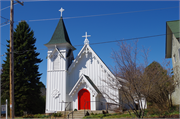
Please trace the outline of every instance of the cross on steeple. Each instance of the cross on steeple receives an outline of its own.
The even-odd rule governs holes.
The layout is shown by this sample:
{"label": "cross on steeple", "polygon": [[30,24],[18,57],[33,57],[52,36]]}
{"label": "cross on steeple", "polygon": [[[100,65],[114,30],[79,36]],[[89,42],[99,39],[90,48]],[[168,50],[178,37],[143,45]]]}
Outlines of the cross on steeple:
{"label": "cross on steeple", "polygon": [[86,38],[91,36],[92,35],[87,35],[87,32],[85,32],[85,36],[81,36],[84,37],[85,37],[84,45],[87,44],[89,44],[89,40]]}
{"label": "cross on steeple", "polygon": [[62,18],[62,13],[64,10],[61,6],[61,9],[59,11],[61,12],[61,16]]}
{"label": "cross on steeple", "polygon": [[85,36],[81,36],[84,37],[87,39],[87,37],[90,37],[92,35],[87,35],[87,32],[85,32]]}

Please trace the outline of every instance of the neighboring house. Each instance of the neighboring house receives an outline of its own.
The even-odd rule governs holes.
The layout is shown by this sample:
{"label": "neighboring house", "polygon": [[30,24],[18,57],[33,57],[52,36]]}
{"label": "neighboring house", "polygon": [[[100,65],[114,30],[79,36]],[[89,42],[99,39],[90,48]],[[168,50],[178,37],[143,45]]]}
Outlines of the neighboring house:
{"label": "neighboring house", "polygon": [[[64,23],[62,15],[51,39],[45,46],[48,48],[47,57],[47,77],[46,100],[46,113],[51,113],[55,111],[64,111],[69,102],[72,104],[67,107],[73,110],[75,109],[80,110],[82,109],[97,110],[105,109],[106,107],[105,103],[101,103],[98,101],[111,102],[109,99],[105,98],[102,93],[103,89],[107,84],[101,80],[108,80],[108,76],[111,77],[115,77],[110,70],[94,51],[90,46],[87,38],[88,36],[86,32],[85,38],[84,45],[75,59],[74,58],[73,52],[75,49],[71,43],[67,32]],[[118,95],[118,91],[113,90],[109,89],[105,91],[110,93],[109,97],[112,97],[111,94]]]}
{"label": "neighboring house", "polygon": [[[179,71],[180,67],[180,38],[179,40],[180,32],[179,34],[180,30],[180,20],[175,20],[177,21],[167,21],[166,24],[166,56],[164,57],[168,58],[172,58],[173,70],[174,75],[174,79],[177,83],[180,82],[180,69]],[[176,104],[180,104],[180,86],[178,86],[175,88],[175,92],[173,92],[172,96],[172,100],[173,104],[178,105]]]}

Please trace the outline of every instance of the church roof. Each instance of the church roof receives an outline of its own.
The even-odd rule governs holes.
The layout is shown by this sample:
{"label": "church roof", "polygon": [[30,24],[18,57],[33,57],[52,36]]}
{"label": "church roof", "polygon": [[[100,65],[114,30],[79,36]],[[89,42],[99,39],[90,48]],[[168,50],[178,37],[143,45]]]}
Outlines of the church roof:
{"label": "church roof", "polygon": [[104,69],[108,72],[109,75],[110,73],[110,76],[114,77],[113,73],[111,71],[102,60],[95,52],[90,46],[85,44],[81,50],[78,54],[74,61],[73,62],[68,69],[68,72],[72,72],[71,71],[75,66],[82,56],[82,55],[87,53],[85,53],[88,49],[88,52],[91,52],[96,59],[97,61],[98,59],[98,61],[103,68]]}
{"label": "church roof", "polygon": [[93,82],[88,76],[84,75],[85,77],[93,87],[96,91],[97,92],[100,94],[101,93],[94,83]]}
{"label": "church roof", "polygon": [[74,48],[71,43],[67,32],[66,28],[64,24],[63,18],[61,17],[56,28],[52,37],[50,41],[46,44],[45,45],[60,44],[64,43],[68,43],[70,45]]}
{"label": "church roof", "polygon": [[76,93],[78,93],[78,89],[80,88],[80,84],[81,86],[84,82],[85,83],[89,86],[87,87],[93,87],[90,89],[93,89],[96,93],[97,94],[101,94],[101,93],[94,83],[93,82],[89,77],[83,74],[82,74],[75,85],[74,86],[71,90],[69,94],[71,96],[75,94]]}

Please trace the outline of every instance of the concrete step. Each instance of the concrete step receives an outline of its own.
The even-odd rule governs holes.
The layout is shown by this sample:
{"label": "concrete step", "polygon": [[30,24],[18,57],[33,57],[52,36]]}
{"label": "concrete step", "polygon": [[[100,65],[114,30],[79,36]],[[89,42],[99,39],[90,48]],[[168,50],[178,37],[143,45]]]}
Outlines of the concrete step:
{"label": "concrete step", "polygon": [[[103,110],[98,110],[94,111],[90,110],[88,111],[91,115],[91,113],[97,114],[95,113],[99,114],[102,114],[103,112]],[[110,114],[114,114],[115,112],[116,111],[112,111],[108,110],[109,115]],[[105,109],[104,111],[106,111]]]}
{"label": "concrete step", "polygon": [[[84,110],[73,111],[73,117],[74,119],[82,119],[84,117]],[[94,114],[102,114],[102,112],[103,110],[96,110],[96,111],[92,111],[92,110],[85,110],[85,115],[87,112],[88,111],[89,114],[95,113]],[[68,114],[71,113],[69,116],[69,119],[72,119],[72,113],[71,112],[72,112],[72,111],[66,111],[66,117],[68,118]],[[113,114],[113,113],[116,113],[114,111],[110,111],[108,110],[108,113]],[[64,115],[64,112],[61,112]],[[105,111],[105,110],[104,111]]]}
{"label": "concrete step", "polygon": [[84,116],[84,111],[80,110],[78,111],[73,111],[73,116],[72,113],[69,115],[69,118],[73,118],[71,117],[74,116],[72,117],[76,119],[77,118],[83,118]]}

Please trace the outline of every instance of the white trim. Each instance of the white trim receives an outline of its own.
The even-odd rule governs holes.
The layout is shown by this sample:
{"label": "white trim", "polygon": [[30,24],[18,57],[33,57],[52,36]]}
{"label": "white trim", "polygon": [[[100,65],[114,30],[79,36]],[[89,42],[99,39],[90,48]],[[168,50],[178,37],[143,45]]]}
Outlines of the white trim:
{"label": "white trim", "polygon": [[59,55],[63,58],[64,58],[64,57],[61,52],[56,48],[58,47],[55,48]]}
{"label": "white trim", "polygon": [[67,70],[47,70],[47,72],[55,72],[62,71],[66,71],[67,73]]}
{"label": "white trim", "polygon": [[74,68],[76,64],[76,60],[77,61],[81,58],[83,53],[86,53],[87,48],[88,50],[87,54],[88,53],[93,53],[91,54],[95,57],[95,61],[96,59],[98,63],[99,61],[99,63],[104,69],[105,71],[106,69],[106,73],[110,75],[111,75],[111,77],[115,78],[115,76],[113,74],[106,65],[99,57],[88,44],[85,44],[77,56],[74,60],[73,62],[68,69],[69,74],[73,68]]}
{"label": "white trim", "polygon": [[85,74],[82,74],[75,85],[74,86],[71,90],[69,94],[69,96],[73,96],[77,91],[80,86],[84,83],[86,83],[87,87],[89,87],[89,88],[96,96],[98,93],[94,88],[89,82],[84,75]]}
{"label": "white trim", "polygon": [[57,111],[54,111],[50,110],[48,112],[46,108],[46,113],[57,113]]}
{"label": "white trim", "polygon": [[54,43],[56,44],[43,44],[49,49],[50,48],[52,48],[56,45],[57,47],[62,46],[60,47],[72,48],[73,46],[68,43],[56,43],[58,44]]}
{"label": "white trim", "polygon": [[77,56],[73,61],[73,62],[70,66],[68,70],[69,71],[71,72],[72,68],[75,67],[75,61],[79,60],[80,57],[81,59],[81,53],[82,55],[84,48],[88,45],[84,45],[80,52],[79,52]]}
{"label": "white trim", "polygon": [[59,56],[63,58],[64,60],[65,58],[62,53],[66,53],[66,50],[59,51],[57,48],[56,46],[55,49],[52,51],[47,53],[49,54],[51,54],[47,57],[51,59],[53,55],[55,52],[56,50],[58,52]]}
{"label": "white trim", "polygon": [[50,54],[50,55],[47,57],[51,59],[56,50],[54,49]]}

